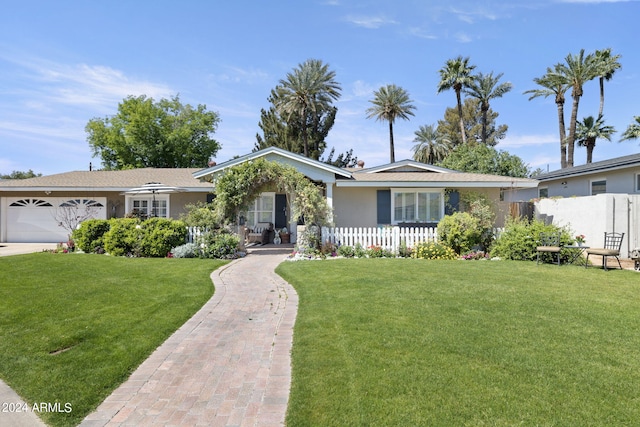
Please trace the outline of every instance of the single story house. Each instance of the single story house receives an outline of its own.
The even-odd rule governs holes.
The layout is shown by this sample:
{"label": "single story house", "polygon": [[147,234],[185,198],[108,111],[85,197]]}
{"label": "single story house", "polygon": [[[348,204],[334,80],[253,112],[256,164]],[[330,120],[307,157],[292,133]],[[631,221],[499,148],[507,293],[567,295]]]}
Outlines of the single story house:
{"label": "single story house", "polygon": [[[199,169],[173,169],[143,168],[138,169],[115,171],[75,171],[20,180],[0,180],[0,242],[24,242],[53,243],[67,241],[69,232],[61,224],[70,215],[90,213],[91,217],[105,219],[115,217],[122,217],[135,211],[140,215],[179,218],[186,204],[211,200],[211,184],[195,179],[192,174]],[[148,190],[144,184],[159,183],[163,185],[151,185]]]}
{"label": "single story house", "polygon": [[519,191],[520,197],[526,200],[549,197],[562,197],[593,196],[606,193],[627,194],[640,194],[640,154],[634,154],[544,173],[535,177],[539,182],[537,192],[532,189]]}
{"label": "single story house", "polygon": [[[337,227],[374,227],[382,225],[433,226],[447,213],[457,208],[459,191],[480,191],[497,203],[516,201],[515,195],[518,190],[528,189],[535,191],[538,180],[460,172],[410,160],[405,160],[369,168],[362,167],[343,169],[274,147],[270,147],[203,169],[155,169],[151,168],[117,171],[76,171],[21,180],[0,180],[0,242],[53,242],[66,241],[68,232],[60,225],[60,215],[71,209],[90,210],[95,218],[122,217],[134,211],[142,214],[178,218],[187,204],[213,200],[215,189],[212,183],[216,175],[237,164],[259,158],[291,165],[321,187],[329,205],[333,208],[333,220]],[[295,233],[296,219],[291,218],[285,195],[274,192],[264,193],[254,201],[244,216],[248,227],[253,227],[259,222],[273,222],[276,228],[286,227]],[[138,191],[147,183],[162,183],[166,191]]]}
{"label": "single story house", "polygon": [[[274,147],[269,147],[196,172],[193,177],[213,181],[217,175],[236,165],[259,158],[282,163],[292,166],[320,185],[329,204],[333,209],[333,222],[338,227],[375,227],[383,225],[426,226],[435,226],[445,214],[457,208],[459,191],[470,190],[485,193],[491,200],[507,202],[514,201],[515,190],[535,188],[538,182],[532,179],[460,172],[410,160],[404,160],[370,168],[363,167],[343,169]],[[273,222],[276,228],[286,227],[290,230],[295,230],[296,220],[289,217],[285,194],[278,194],[274,192],[264,192],[246,212],[247,226],[251,227],[260,222]]]}

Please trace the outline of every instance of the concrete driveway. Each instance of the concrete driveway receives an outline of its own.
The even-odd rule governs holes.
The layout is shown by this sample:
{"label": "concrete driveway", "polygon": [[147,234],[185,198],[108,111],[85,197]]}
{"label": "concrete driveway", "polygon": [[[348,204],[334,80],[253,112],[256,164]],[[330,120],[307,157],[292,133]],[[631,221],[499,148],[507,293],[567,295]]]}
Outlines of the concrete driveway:
{"label": "concrete driveway", "polygon": [[57,245],[56,243],[0,243],[0,256],[5,256],[41,252],[44,250],[55,249]]}

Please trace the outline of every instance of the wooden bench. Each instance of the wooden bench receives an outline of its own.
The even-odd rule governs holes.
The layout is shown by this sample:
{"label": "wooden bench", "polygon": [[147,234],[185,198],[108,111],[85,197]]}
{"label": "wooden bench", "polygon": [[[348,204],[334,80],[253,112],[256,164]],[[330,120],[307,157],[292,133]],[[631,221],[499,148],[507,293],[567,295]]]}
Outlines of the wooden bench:
{"label": "wooden bench", "polygon": [[255,227],[246,229],[245,239],[247,243],[263,243],[263,232],[268,229],[269,232],[267,238],[267,243],[273,243],[274,233],[273,224],[269,222],[260,222],[255,225]]}

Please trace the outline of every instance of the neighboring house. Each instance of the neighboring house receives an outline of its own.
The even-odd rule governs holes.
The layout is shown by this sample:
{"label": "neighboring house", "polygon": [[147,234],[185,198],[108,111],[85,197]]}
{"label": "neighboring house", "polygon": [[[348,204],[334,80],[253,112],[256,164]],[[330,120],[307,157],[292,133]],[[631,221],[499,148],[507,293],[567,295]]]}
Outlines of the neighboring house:
{"label": "neighboring house", "polygon": [[[59,242],[68,240],[68,231],[59,224],[77,214],[82,215],[89,213],[91,217],[102,218],[122,217],[135,211],[141,215],[179,218],[186,204],[211,200],[211,184],[195,179],[192,174],[199,169],[164,169],[145,168],[119,171],[77,171],[20,180],[0,180],[0,242]],[[142,187],[149,183],[160,183],[167,187],[175,187],[176,192],[167,192],[167,188],[157,192],[143,191],[127,194],[129,190]]]}
{"label": "neighboring house", "polygon": [[640,194],[640,154],[635,154],[558,170],[542,174],[534,178],[539,181],[538,191],[519,192],[524,199],[555,197],[593,196],[606,193],[631,194]]}
{"label": "neighboring house", "polygon": [[[259,158],[291,165],[321,187],[329,205],[333,208],[335,225],[339,227],[373,227],[387,225],[414,226],[435,226],[445,214],[457,208],[460,191],[474,191],[483,193],[498,204],[517,200],[515,196],[517,190],[537,188],[537,180],[460,172],[409,160],[368,168],[343,169],[274,147],[270,147],[205,169],[154,169],[150,168],[116,171],[78,171],[18,180],[0,180],[0,242],[55,242],[66,241],[69,232],[60,225],[60,218],[71,213],[88,211],[96,218],[123,217],[135,211],[142,215],[178,218],[188,203],[212,201],[213,178],[234,165]],[[254,201],[245,214],[247,226],[252,227],[259,222],[273,222],[276,228],[288,227],[295,235],[296,218],[291,218],[286,195],[274,192],[264,193]],[[167,187],[176,187],[175,192],[130,192],[149,183],[161,183]],[[497,225],[501,225],[503,219],[499,216]]]}
{"label": "neighboring house", "polygon": [[[459,191],[477,191],[485,194],[493,201],[514,201],[512,197],[516,190],[536,188],[537,180],[460,172],[410,160],[405,160],[376,167],[343,169],[274,147],[270,147],[231,160],[194,173],[194,177],[213,181],[215,176],[236,165],[259,158],[278,162],[292,166],[322,187],[325,196],[334,213],[333,221],[337,227],[373,227],[385,225],[434,226],[452,208],[456,208]],[[296,224],[295,218],[290,218],[286,202],[286,195],[266,192],[255,201],[246,214],[247,226],[252,227],[258,222],[273,222],[276,228],[287,227],[293,231]]]}

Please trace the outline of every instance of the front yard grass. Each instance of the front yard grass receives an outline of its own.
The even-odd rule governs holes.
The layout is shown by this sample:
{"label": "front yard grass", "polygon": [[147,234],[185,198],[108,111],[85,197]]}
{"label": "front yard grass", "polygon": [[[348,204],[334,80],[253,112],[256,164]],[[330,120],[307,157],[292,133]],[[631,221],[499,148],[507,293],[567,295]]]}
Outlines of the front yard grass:
{"label": "front yard grass", "polygon": [[36,403],[59,404],[58,411],[40,413],[41,418],[51,426],[75,426],[120,384],[164,341],[199,309],[214,294],[210,274],[225,261],[194,259],[156,259],[112,257],[99,255],[38,253],[0,258],[0,377],[19,393],[30,406]]}
{"label": "front yard grass", "polygon": [[336,426],[357,425],[380,426],[558,426],[635,425],[640,419],[640,276],[634,271],[607,271],[570,266],[540,265],[530,262],[502,261],[431,261],[407,259],[360,259],[282,263],[276,271],[292,284],[300,296],[292,356],[293,378],[287,420],[289,426]]}

